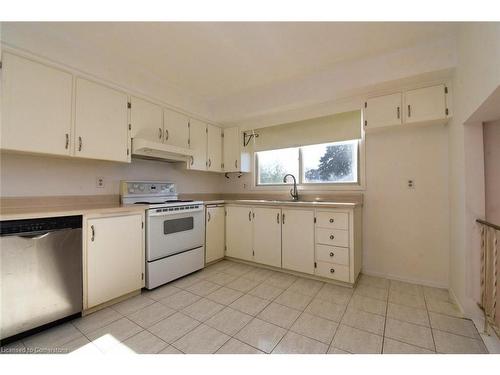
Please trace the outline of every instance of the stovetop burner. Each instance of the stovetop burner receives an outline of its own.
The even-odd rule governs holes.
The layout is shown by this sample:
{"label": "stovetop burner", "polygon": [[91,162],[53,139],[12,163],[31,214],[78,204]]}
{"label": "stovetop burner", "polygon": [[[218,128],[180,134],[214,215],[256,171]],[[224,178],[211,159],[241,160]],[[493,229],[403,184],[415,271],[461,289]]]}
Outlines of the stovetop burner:
{"label": "stovetop burner", "polygon": [[168,200],[161,202],[150,202],[144,201],[138,202],[134,202],[134,204],[143,204],[154,205],[158,205],[172,203],[186,203],[193,202],[193,200],[184,200],[177,199],[173,200]]}

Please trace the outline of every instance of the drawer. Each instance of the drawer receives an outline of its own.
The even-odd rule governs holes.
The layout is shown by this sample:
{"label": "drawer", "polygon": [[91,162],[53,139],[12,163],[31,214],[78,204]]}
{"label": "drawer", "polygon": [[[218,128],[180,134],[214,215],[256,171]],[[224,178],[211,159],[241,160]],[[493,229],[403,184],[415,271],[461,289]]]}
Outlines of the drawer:
{"label": "drawer", "polygon": [[349,282],[349,266],[333,264],[325,262],[316,262],[315,275],[345,282]]}
{"label": "drawer", "polygon": [[349,249],[340,247],[331,246],[316,244],[316,260],[322,262],[326,262],[338,264],[343,265],[349,265]]}
{"label": "drawer", "polygon": [[316,228],[316,242],[322,244],[335,246],[348,247],[349,245],[349,231],[336,229]]}
{"label": "drawer", "polygon": [[347,230],[349,229],[349,218],[347,213],[338,212],[330,211],[318,211],[316,214],[316,226],[318,227],[338,229]]}

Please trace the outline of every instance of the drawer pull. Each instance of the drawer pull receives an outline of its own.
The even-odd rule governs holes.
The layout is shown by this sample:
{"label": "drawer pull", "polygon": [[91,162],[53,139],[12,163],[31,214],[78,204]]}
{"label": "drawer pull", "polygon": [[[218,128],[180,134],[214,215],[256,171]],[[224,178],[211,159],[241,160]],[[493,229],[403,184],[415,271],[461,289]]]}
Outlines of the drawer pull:
{"label": "drawer pull", "polygon": [[331,256],[329,257],[331,257],[335,256],[334,255],[333,251],[332,253],[331,251],[329,255]]}
{"label": "drawer pull", "polygon": [[330,270],[330,274],[331,272],[333,274],[335,271],[332,267]]}
{"label": "drawer pull", "polygon": [[332,219],[331,217],[329,220],[330,223],[333,223],[334,221],[333,217]]}
{"label": "drawer pull", "polygon": [[333,234],[332,235],[331,234],[329,238],[332,240],[335,238]]}

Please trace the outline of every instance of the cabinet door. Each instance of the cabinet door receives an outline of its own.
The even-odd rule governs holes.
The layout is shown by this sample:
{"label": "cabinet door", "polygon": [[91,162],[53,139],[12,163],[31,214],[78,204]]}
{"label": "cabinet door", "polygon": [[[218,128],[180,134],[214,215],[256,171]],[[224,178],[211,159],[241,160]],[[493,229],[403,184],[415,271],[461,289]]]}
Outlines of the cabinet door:
{"label": "cabinet door", "polygon": [[194,154],[191,159],[191,160],[188,164],[189,168],[195,170],[207,170],[207,124],[197,120],[191,119],[190,122],[190,149],[194,150]]}
{"label": "cabinet door", "polygon": [[3,107],[1,123],[1,148],[10,150],[61,155],[70,155],[72,83],[72,75],[63,71],[7,53],[3,53],[2,95]]}
{"label": "cabinet door", "polygon": [[168,109],[164,109],[164,122],[163,126],[164,130],[164,143],[174,146],[185,148],[189,148],[189,118],[182,114]]}
{"label": "cabinet door", "polygon": [[372,129],[389,126],[402,125],[402,109],[401,107],[402,97],[400,92],[395,94],[368,99],[366,102],[366,107],[364,111],[365,128],[366,132]]}
{"label": "cabinet door", "polygon": [[282,267],[286,269],[312,274],[314,273],[314,211],[301,210],[283,209],[282,212]]}
{"label": "cabinet door", "polygon": [[140,138],[158,142],[162,142],[163,128],[163,118],[162,107],[142,99],[131,97],[131,138]]}
{"label": "cabinet door", "polygon": [[206,246],[205,244],[206,253],[205,262],[208,263],[220,259],[224,257],[225,237],[225,210],[223,206],[219,206],[217,207],[207,207],[206,212]]}
{"label": "cabinet door", "polygon": [[227,206],[226,209],[227,214],[226,219],[226,255],[232,257],[250,261],[253,259],[252,254],[252,220],[251,216],[252,212],[251,207],[246,206]]}
{"label": "cabinet door", "polygon": [[87,222],[86,242],[87,246],[87,309],[140,289],[142,285],[142,269],[144,260],[143,243],[142,214],[125,216],[90,219]]}
{"label": "cabinet door", "polygon": [[209,171],[220,172],[222,169],[222,135],[221,128],[211,125],[207,125],[207,147],[208,163],[207,168]]}
{"label": "cabinet door", "polygon": [[255,207],[253,210],[253,243],[254,261],[260,263],[276,267],[281,267],[281,209],[271,208]]}
{"label": "cabinet door", "polygon": [[129,162],[128,149],[129,145],[128,118],[128,102],[127,94],[78,77],[76,81],[75,149],[75,156],[96,159]]}
{"label": "cabinet door", "polygon": [[437,85],[435,86],[429,87],[407,91],[405,94],[405,101],[406,109],[405,113],[406,119],[406,123],[413,123],[445,119],[446,117],[446,106],[445,85]]}
{"label": "cabinet door", "polygon": [[224,129],[223,148],[223,154],[224,172],[239,172],[239,129],[240,128],[236,127]]}

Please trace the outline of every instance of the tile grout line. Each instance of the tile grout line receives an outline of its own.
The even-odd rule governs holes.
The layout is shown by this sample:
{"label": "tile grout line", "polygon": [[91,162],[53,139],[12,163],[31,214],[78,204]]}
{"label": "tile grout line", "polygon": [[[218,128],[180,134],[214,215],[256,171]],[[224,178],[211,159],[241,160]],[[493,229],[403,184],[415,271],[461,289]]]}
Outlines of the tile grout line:
{"label": "tile grout line", "polygon": [[[301,313],[294,321],[290,326],[290,328],[293,326],[293,325],[302,314],[312,302],[319,292],[323,287],[325,285],[323,282],[323,284],[313,296],[309,303],[306,305],[304,309]],[[272,353],[279,345],[283,339],[290,331],[291,330],[288,328],[285,333],[275,346],[272,349],[269,354],[273,354]],[[292,285],[298,280],[296,280],[286,289],[285,290],[287,290],[292,287]],[[297,292],[295,293],[302,294],[298,292]],[[283,291],[283,292],[284,293],[286,291]],[[289,306],[284,306],[287,307]],[[328,348],[327,351],[328,353]]]}
{"label": "tile grout line", "polygon": [[[333,336],[328,349],[327,352],[328,353],[332,347],[334,341],[336,336],[337,336],[340,326],[342,323],[342,321],[347,311],[348,306],[354,296],[355,291],[357,287],[356,285],[355,289],[354,287],[345,307],[345,309],[338,323],[337,328],[335,332],[334,336]],[[335,349],[335,346],[333,346],[333,349]],[[344,350],[342,349],[338,348],[341,350]]]}
{"label": "tile grout line", "polygon": [[427,303],[427,299],[425,296],[425,292],[424,294],[424,302],[426,307],[427,317],[429,321],[429,327],[431,332],[431,336],[433,341],[434,348],[434,352],[438,353],[437,352],[437,347],[435,341],[434,334],[432,326],[432,321],[431,323],[430,315]]}

